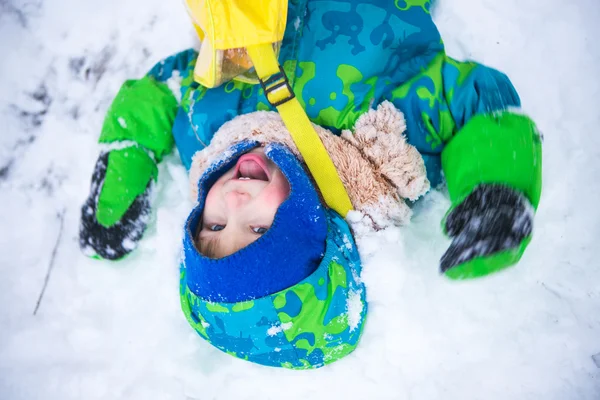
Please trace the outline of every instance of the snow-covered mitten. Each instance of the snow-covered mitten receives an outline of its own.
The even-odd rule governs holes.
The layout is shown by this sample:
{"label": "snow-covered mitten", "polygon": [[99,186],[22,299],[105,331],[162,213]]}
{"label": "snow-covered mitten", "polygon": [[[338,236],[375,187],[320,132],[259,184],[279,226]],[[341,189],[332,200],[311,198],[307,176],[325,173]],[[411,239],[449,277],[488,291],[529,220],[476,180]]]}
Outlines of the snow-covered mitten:
{"label": "snow-covered mitten", "polygon": [[112,260],[120,259],[134,249],[142,236],[147,224],[151,209],[150,194],[153,182],[158,176],[157,162],[172,149],[173,141],[171,130],[178,103],[167,85],[148,76],[138,80],[130,80],[125,83],[115,98],[105,118],[99,142],[105,145],[105,150],[100,154],[92,178],[90,194],[82,208],[80,231],[80,246],[86,255]]}
{"label": "snow-covered mitten", "polygon": [[445,222],[446,233],[452,238],[452,243],[440,261],[441,271],[451,278],[458,279],[482,276],[512,265],[513,252],[518,253],[529,241],[532,231],[534,211],[530,203],[524,195],[509,187],[495,184],[481,184],[461,203],[452,210],[448,215]]}
{"label": "snow-covered mitten", "polygon": [[[148,180],[145,187],[141,187],[138,181],[138,191],[132,188],[130,195],[127,186],[118,183],[124,180],[114,179],[115,173],[107,173],[107,168],[109,161],[116,164],[120,163],[119,153],[104,152],[98,158],[92,178],[90,195],[82,207],[80,231],[80,246],[86,255],[111,260],[120,259],[135,248],[145,229],[151,211],[150,194],[152,186],[152,180]],[[129,153],[122,153],[124,157],[129,157]],[[135,194],[141,190],[141,194]]]}

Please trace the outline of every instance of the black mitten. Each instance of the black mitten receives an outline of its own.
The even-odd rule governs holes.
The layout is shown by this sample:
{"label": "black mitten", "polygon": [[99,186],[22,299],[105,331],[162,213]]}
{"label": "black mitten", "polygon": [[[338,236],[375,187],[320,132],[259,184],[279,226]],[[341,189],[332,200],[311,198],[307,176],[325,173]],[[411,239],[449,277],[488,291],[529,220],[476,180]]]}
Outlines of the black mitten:
{"label": "black mitten", "polygon": [[[442,257],[440,261],[441,272],[446,272],[477,257],[490,256],[502,251],[519,247],[525,238],[531,235],[533,222],[534,211],[529,201],[524,195],[513,189],[506,186],[494,184],[481,184],[460,204],[447,216],[445,227],[447,234],[453,239],[451,245]],[[469,271],[469,276],[480,276],[503,267],[490,260],[489,265],[476,266],[486,270]]]}
{"label": "black mitten", "polygon": [[150,195],[153,180],[149,181],[144,192],[136,197],[133,202],[117,222],[107,227],[99,223],[96,217],[98,209],[98,200],[103,189],[107,168],[109,153],[107,152],[99,155],[92,178],[90,194],[82,207],[79,237],[80,246],[85,255],[111,260],[117,260],[126,255],[137,247],[137,243],[142,236],[147,224],[151,212]]}

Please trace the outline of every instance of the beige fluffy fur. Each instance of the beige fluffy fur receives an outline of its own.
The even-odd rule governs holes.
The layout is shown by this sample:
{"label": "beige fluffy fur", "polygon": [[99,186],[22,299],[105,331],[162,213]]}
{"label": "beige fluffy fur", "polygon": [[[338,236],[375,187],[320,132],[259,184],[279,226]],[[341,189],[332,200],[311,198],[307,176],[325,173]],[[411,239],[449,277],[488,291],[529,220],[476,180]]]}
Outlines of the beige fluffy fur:
{"label": "beige fluffy fur", "polygon": [[[376,110],[371,110],[359,117],[352,132],[346,129],[339,137],[319,126],[313,125],[329,154],[347,191],[354,208],[371,218],[374,228],[381,228],[391,225],[400,225],[409,221],[412,212],[402,199],[415,200],[426,192],[429,188],[423,159],[415,148],[407,143],[403,134],[406,128],[403,114],[387,101],[380,104]],[[260,111],[239,116],[223,125],[215,134],[209,146],[194,155],[190,173],[191,194],[193,199],[197,199],[197,187],[199,178],[209,165],[234,143],[244,140],[255,140],[264,145],[274,142],[282,143],[289,147],[299,159],[303,160],[281,118],[278,113]]]}

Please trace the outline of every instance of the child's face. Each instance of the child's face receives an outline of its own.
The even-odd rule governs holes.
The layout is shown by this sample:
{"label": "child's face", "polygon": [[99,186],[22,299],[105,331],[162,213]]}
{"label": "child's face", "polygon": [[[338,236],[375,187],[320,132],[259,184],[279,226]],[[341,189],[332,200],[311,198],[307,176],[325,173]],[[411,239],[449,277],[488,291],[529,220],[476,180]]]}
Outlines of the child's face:
{"label": "child's face", "polygon": [[255,241],[270,228],[275,214],[279,206],[287,197],[290,191],[289,183],[283,174],[274,163],[265,156],[263,148],[258,148],[241,156],[235,166],[223,174],[210,189],[207,195],[203,212],[201,229],[198,236],[200,251],[211,258],[220,258],[231,254]]}

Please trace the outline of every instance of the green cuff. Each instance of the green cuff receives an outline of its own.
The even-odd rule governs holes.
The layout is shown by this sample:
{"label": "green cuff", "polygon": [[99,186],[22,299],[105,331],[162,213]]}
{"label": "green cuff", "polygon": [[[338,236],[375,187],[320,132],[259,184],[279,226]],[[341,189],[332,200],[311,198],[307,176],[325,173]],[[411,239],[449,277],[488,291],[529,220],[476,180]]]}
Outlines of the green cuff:
{"label": "green cuff", "polygon": [[541,193],[541,180],[542,154],[540,137],[533,121],[525,116],[508,112],[475,116],[451,139],[442,152],[442,166],[446,179],[450,196],[453,206],[460,204],[474,189],[478,185],[484,183],[504,184],[523,193],[537,209]]}
{"label": "green cuff", "polygon": [[170,152],[174,142],[172,134],[172,128],[178,105],[174,96],[166,84],[157,81],[150,77],[145,77],[139,80],[129,80],[124,83],[112,103],[105,118],[99,142],[104,143],[110,143],[118,141],[131,140],[152,151],[158,162]]}
{"label": "green cuff", "polygon": [[520,259],[531,240],[531,235],[522,241],[518,247],[506,250],[490,255],[478,257],[453,267],[446,271],[445,275],[451,279],[460,280],[477,278],[491,274],[516,264]]}

